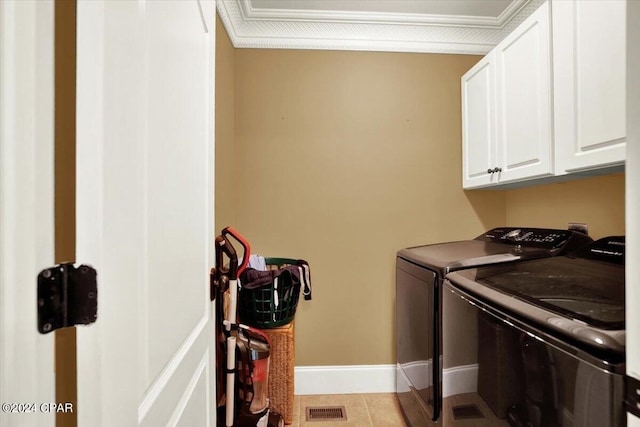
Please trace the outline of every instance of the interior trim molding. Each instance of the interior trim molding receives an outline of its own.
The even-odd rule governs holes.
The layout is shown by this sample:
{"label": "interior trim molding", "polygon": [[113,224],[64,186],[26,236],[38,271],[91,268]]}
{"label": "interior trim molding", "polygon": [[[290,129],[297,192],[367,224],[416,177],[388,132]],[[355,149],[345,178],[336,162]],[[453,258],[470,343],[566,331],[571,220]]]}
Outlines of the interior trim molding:
{"label": "interior trim molding", "polygon": [[248,20],[281,21],[297,20],[302,21],[345,22],[368,22],[402,24],[409,23],[427,25],[466,26],[488,28],[502,28],[529,0],[515,0],[497,17],[429,14],[407,13],[390,13],[363,11],[344,11],[289,9],[259,8],[253,6],[252,0],[236,0],[239,4],[244,18]]}
{"label": "interior trim molding", "polygon": [[329,366],[296,366],[294,370],[295,376],[294,387],[296,395],[348,394],[359,393],[388,393],[395,392],[396,382],[396,365],[390,364],[382,365],[351,365]]}
{"label": "interior trim molding", "polygon": [[239,48],[306,49],[431,53],[472,54],[486,54],[546,0],[517,0],[497,18],[484,17],[414,14],[391,14],[372,12],[351,12],[300,10],[287,10],[254,8],[249,0],[217,0],[217,6],[219,15],[234,47]]}
{"label": "interior trim molding", "polygon": [[[298,366],[294,368],[295,377],[294,386],[296,395],[308,395],[370,393],[396,393],[396,364],[384,364],[382,365],[350,365],[328,366]],[[443,370],[443,389],[444,397],[456,394],[474,392],[476,391],[478,368],[477,364],[449,368]],[[431,366],[430,362],[416,362],[412,368],[417,369],[423,368],[425,375],[425,386],[428,386]]]}

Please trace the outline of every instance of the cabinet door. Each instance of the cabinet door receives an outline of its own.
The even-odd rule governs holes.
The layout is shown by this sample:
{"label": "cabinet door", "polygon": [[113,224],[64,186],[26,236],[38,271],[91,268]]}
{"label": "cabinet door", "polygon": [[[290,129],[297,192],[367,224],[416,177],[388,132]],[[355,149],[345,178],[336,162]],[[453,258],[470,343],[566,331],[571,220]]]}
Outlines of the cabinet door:
{"label": "cabinet door", "polygon": [[487,171],[496,167],[496,130],[495,121],[496,117],[495,100],[495,56],[492,51],[462,77],[461,82],[462,101],[463,185],[465,189],[488,185],[496,181],[497,175]]}
{"label": "cabinet door", "polygon": [[569,1],[553,1],[553,35],[555,136],[558,165],[558,173],[609,166],[623,163],[625,158],[626,112],[625,104],[626,66],[626,20],[626,1]]}
{"label": "cabinet door", "polygon": [[551,77],[549,27],[549,4],[545,3],[496,47],[497,83],[498,166],[503,169],[498,176],[501,183],[548,175],[553,173],[552,152],[551,106],[552,104],[550,86]]}

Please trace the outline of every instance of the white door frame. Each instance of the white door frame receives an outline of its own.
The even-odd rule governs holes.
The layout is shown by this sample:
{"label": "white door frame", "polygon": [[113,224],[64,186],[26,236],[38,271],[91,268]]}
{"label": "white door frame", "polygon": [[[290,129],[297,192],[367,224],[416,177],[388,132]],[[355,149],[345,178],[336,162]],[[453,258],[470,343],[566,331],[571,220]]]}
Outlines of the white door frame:
{"label": "white door frame", "polygon": [[[45,405],[55,401],[53,346],[53,334],[42,335],[37,332],[37,314],[36,279],[38,272],[54,264],[54,1],[0,1],[0,380],[0,403],[28,404],[1,409],[0,425],[13,427],[32,426],[54,426],[55,416]],[[7,408],[21,412],[25,410],[35,413],[6,413]]]}
{"label": "white door frame", "polygon": [[[632,262],[626,262],[626,321],[627,375],[640,379],[640,312],[637,308],[640,304],[640,268],[637,262],[640,257],[640,23],[640,2],[627,0],[627,128],[626,185],[626,258]],[[640,419],[630,414],[628,414],[628,427],[640,427]]]}

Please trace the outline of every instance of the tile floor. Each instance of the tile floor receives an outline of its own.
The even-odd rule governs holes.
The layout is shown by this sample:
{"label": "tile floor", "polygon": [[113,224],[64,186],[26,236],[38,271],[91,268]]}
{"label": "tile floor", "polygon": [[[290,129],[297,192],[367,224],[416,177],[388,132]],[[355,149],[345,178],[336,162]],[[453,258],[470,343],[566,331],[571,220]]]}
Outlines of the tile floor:
{"label": "tile floor", "polygon": [[[365,427],[369,426],[378,427],[402,427],[406,426],[398,403],[394,393],[383,394],[358,394],[336,395],[303,395],[294,397],[294,410],[292,427],[334,427],[352,426]],[[305,410],[306,406],[345,406],[348,421],[322,421],[306,422],[305,417]]]}

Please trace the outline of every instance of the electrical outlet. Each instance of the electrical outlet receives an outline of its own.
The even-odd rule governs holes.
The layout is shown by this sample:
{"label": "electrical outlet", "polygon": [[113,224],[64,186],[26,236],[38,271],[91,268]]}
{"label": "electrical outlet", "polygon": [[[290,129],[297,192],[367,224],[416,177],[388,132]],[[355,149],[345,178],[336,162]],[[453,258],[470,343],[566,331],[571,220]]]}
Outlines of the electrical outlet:
{"label": "electrical outlet", "polygon": [[574,231],[582,233],[586,235],[588,235],[588,225],[585,223],[569,223],[568,226],[568,230]]}

